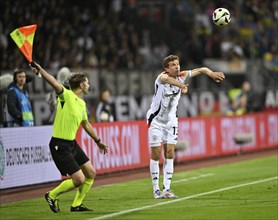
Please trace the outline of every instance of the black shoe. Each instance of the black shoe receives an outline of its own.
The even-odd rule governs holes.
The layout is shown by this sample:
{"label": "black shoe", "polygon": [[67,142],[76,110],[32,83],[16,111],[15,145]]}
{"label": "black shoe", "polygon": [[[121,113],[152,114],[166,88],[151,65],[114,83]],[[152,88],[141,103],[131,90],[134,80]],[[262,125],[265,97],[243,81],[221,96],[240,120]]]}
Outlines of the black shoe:
{"label": "black shoe", "polygon": [[86,207],[82,204],[80,206],[74,207],[72,205],[70,211],[72,212],[76,212],[89,211],[93,211],[93,210]]}
{"label": "black shoe", "polygon": [[45,198],[47,202],[48,203],[51,210],[55,213],[61,212],[60,211],[58,204],[58,199],[54,199],[54,200],[49,197],[49,193],[48,191],[45,195]]}

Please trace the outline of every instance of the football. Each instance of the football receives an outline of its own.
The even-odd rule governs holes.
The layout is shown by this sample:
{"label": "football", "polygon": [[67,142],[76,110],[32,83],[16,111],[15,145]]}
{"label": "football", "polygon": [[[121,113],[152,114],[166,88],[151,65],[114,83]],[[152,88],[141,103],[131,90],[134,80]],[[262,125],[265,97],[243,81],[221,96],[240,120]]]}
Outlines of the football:
{"label": "football", "polygon": [[225,8],[218,8],[214,10],[212,17],[213,22],[218,26],[224,26],[230,23],[231,19],[231,16],[229,11]]}

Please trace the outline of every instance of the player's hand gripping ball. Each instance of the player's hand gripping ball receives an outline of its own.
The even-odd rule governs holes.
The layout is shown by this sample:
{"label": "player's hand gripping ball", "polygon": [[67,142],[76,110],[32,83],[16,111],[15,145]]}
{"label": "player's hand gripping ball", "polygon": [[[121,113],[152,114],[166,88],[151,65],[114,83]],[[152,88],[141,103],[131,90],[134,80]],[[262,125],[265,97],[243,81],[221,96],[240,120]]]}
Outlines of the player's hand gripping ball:
{"label": "player's hand gripping ball", "polygon": [[231,19],[231,16],[229,11],[225,8],[217,8],[213,13],[212,18],[213,22],[218,26],[224,26],[230,23]]}

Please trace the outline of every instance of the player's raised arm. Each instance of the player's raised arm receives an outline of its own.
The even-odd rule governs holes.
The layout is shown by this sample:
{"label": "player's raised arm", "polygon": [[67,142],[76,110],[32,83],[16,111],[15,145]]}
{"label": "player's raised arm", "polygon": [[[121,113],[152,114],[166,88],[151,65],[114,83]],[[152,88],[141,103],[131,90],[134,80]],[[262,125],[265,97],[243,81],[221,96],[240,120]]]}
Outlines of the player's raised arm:
{"label": "player's raised arm", "polygon": [[167,83],[172,85],[175,86],[179,87],[182,91],[182,93],[186,93],[188,89],[188,85],[186,85],[173,78],[168,76],[167,74],[162,73],[158,75],[158,79],[163,83]]}
{"label": "player's raised arm", "polygon": [[192,70],[191,73],[191,77],[194,77],[201,74],[205,74],[212,78],[214,81],[219,82],[223,81],[225,78],[225,76],[223,72],[215,72],[210,69],[206,67],[200,67],[202,68],[197,68]]}
{"label": "player's raised arm", "polygon": [[54,77],[43,69],[38,63],[35,62],[34,61],[32,66],[30,63],[30,67],[34,73],[35,73],[39,72],[44,79],[52,86],[57,94],[59,94],[62,90],[62,85],[54,78],[56,77]]}

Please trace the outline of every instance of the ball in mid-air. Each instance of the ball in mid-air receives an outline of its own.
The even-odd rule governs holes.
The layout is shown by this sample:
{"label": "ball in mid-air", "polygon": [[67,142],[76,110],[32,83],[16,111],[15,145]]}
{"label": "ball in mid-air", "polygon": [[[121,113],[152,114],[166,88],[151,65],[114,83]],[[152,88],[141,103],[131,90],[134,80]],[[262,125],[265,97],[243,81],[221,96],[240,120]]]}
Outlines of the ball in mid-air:
{"label": "ball in mid-air", "polygon": [[230,23],[231,19],[231,16],[229,11],[225,8],[218,8],[214,10],[212,17],[213,22],[217,25],[220,26],[224,26]]}

